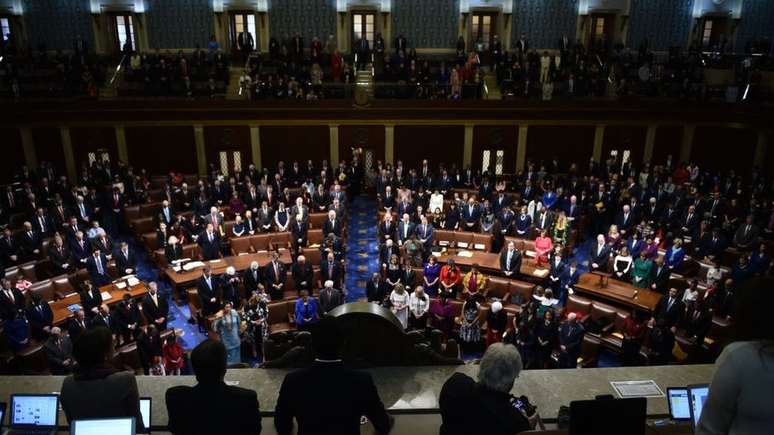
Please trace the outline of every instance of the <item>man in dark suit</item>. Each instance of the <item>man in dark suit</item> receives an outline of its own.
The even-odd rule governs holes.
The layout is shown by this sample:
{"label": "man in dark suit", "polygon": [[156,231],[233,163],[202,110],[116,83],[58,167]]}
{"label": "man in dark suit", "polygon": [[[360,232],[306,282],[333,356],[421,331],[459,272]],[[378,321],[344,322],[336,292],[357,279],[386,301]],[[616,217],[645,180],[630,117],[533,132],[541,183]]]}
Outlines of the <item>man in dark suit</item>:
{"label": "man in dark suit", "polygon": [[395,40],[395,44],[394,46],[396,53],[401,52],[401,51],[406,52],[408,48],[407,45],[408,45],[407,38],[405,38],[403,34],[399,34],[399,35]]}
{"label": "man in dark suit", "polygon": [[597,241],[590,249],[589,257],[590,257],[589,265],[591,271],[597,271],[606,272],[610,255],[610,248],[605,241],[605,236],[601,234],[597,236]]}
{"label": "man in dark suit", "polygon": [[106,256],[99,249],[94,248],[91,255],[87,260],[86,265],[93,285],[96,289],[109,284],[113,281],[108,274],[108,261]]}
{"label": "man in dark suit", "polygon": [[560,368],[575,368],[577,365],[577,360],[581,352],[581,344],[583,339],[584,331],[583,327],[577,323],[576,317],[576,313],[570,313],[567,318],[567,321],[562,324],[560,328],[560,337],[559,335],[560,351],[559,364]]}
{"label": "man in dark suit", "polygon": [[301,290],[307,290],[311,295],[314,284],[314,274],[312,266],[308,261],[307,263],[305,256],[299,255],[296,260],[291,269],[296,290],[300,293]]}
{"label": "man in dark suit", "polygon": [[210,267],[204,267],[202,276],[197,281],[197,290],[202,307],[203,315],[206,316],[217,313],[220,309],[220,291],[219,284],[221,281],[212,276]]}
{"label": "man in dark suit", "polygon": [[140,309],[137,303],[131,298],[130,294],[125,293],[122,300],[118,303],[114,312],[117,325],[125,344],[133,340],[139,329],[141,317],[140,313]]}
{"label": "man in dark suit", "polygon": [[382,279],[380,273],[373,273],[371,280],[369,280],[366,286],[366,294],[368,302],[373,302],[381,304],[387,296],[388,292],[388,286],[386,282]]}
{"label": "man in dark suit", "polygon": [[100,250],[102,254],[109,258],[113,255],[114,245],[109,236],[105,232],[105,231],[100,229],[97,236],[92,240],[92,246],[95,248]]}
{"label": "man in dark suit", "polygon": [[62,238],[58,235],[56,235],[53,242],[48,250],[48,257],[51,264],[54,275],[58,275],[66,273],[71,269],[72,262],[70,252],[64,244]]}
{"label": "man in dark suit", "polygon": [[237,47],[242,54],[243,62],[246,62],[249,56],[252,52],[255,44],[254,39],[250,32],[244,31],[238,34],[237,41]]}
{"label": "man in dark suit", "polygon": [[81,231],[77,231],[75,238],[70,243],[70,249],[72,256],[76,263],[76,267],[81,268],[85,266],[89,257],[91,253],[91,246],[84,239],[84,235]]}
{"label": "man in dark suit", "polygon": [[[302,248],[307,246],[308,242],[308,224],[306,220],[302,218],[300,219],[296,217],[290,227],[293,239],[292,245],[295,252],[299,252]],[[308,214],[303,215],[308,217]]]}
{"label": "man in dark suit", "polygon": [[171,225],[174,220],[175,215],[175,211],[170,204],[168,200],[162,201],[162,206],[157,217],[157,224],[162,223],[162,222],[168,226]]}
{"label": "man in dark suit", "polygon": [[390,262],[390,258],[394,255],[401,256],[397,247],[395,247],[392,240],[387,240],[384,245],[380,248],[379,259],[380,263],[382,267],[386,267]]}
{"label": "man in dark suit", "polygon": [[699,225],[700,219],[699,213],[694,205],[690,205],[681,219],[680,224],[680,234],[684,236],[692,236],[697,229]]}
{"label": "man in dark suit", "polygon": [[281,386],[275,410],[274,424],[279,435],[290,435],[293,431],[293,419],[297,421],[299,435],[318,434],[355,435],[360,433],[360,416],[365,416],[372,422],[377,434],[388,434],[392,425],[392,419],[386,412],[370,374],[345,368],[339,356],[343,336],[334,318],[324,317],[317,325],[313,332],[312,343],[316,359],[312,367],[292,372],[286,376]]}
{"label": "man in dark suit", "polygon": [[89,327],[89,321],[85,317],[85,312],[82,309],[75,311],[74,315],[68,322],[68,334],[72,342],[75,343],[83,332],[85,332]]}
{"label": "man in dark suit", "polygon": [[262,283],[262,273],[260,269],[259,263],[256,261],[252,261],[249,268],[244,271],[242,279],[248,297],[254,293]]}
{"label": "man in dark suit", "polygon": [[337,237],[341,237],[341,232],[342,225],[339,219],[338,220],[335,211],[329,211],[327,220],[324,222],[323,229],[323,234],[325,238],[331,233],[335,234]]}
{"label": "man in dark suit", "polygon": [[147,319],[155,325],[159,331],[163,331],[167,329],[167,321],[169,310],[168,301],[158,293],[157,282],[150,282],[148,285],[149,288],[148,293],[144,298],[142,303],[143,311]]}
{"label": "man in dark suit", "polygon": [[115,339],[120,333],[119,326],[115,319],[112,315],[107,305],[103,303],[103,305],[99,307],[98,314],[94,316],[91,320],[90,328],[100,327],[104,327],[110,330]]}
{"label": "man in dark suit", "polygon": [[0,261],[3,265],[8,266],[16,264],[21,260],[20,250],[15,237],[13,236],[12,231],[8,226],[3,231],[2,239],[0,239]]}
{"label": "man in dark suit", "polygon": [[31,304],[26,310],[26,316],[31,328],[32,336],[39,339],[44,338],[53,325],[53,313],[48,303],[48,302],[42,300],[39,294],[33,293]]}
{"label": "man in dark suit", "polygon": [[519,250],[515,248],[514,242],[510,241],[505,250],[502,251],[500,255],[500,268],[502,273],[507,277],[518,277],[520,271],[522,260],[522,256]]}
{"label": "man in dark suit", "polygon": [[258,435],[261,431],[261,418],[256,391],[228,385],[224,381],[226,370],[226,350],[222,342],[209,339],[199,344],[191,353],[191,362],[198,384],[194,386],[177,386],[169,388],[165,395],[165,400],[169,422],[168,427],[172,433],[179,435],[212,434],[216,433],[231,434]]}
{"label": "man in dark suit", "polygon": [[330,280],[326,280],[322,289],[321,289],[318,297],[319,301],[318,306],[323,315],[328,313],[340,305],[344,304],[344,297],[340,290],[334,288],[334,282]]}
{"label": "man in dark suit", "polygon": [[571,262],[565,273],[563,275],[561,279],[561,290],[558,296],[559,300],[562,305],[566,305],[567,295],[574,293],[574,287],[577,283],[582,273],[577,269],[577,265],[575,262]]}
{"label": "man in dark suit", "polygon": [[272,300],[281,300],[283,297],[284,288],[287,276],[285,266],[279,259],[277,252],[272,252],[272,260],[264,266],[263,276],[264,276],[266,290],[269,294]]}
{"label": "man in dark suit", "polygon": [[662,294],[666,294],[667,290],[667,284],[671,275],[671,270],[664,263],[664,256],[659,256],[653,263],[651,275],[651,289]]}
{"label": "man in dark suit", "polygon": [[386,213],[382,221],[379,226],[380,243],[385,243],[389,239],[395,240],[395,235],[397,231],[397,225],[392,221],[392,217],[391,213]]}
{"label": "man in dark suit", "polygon": [[0,282],[2,286],[0,290],[0,319],[5,320],[9,320],[14,319],[17,313],[24,310],[25,306],[25,299],[23,294],[16,288],[12,288],[10,280],[3,278]]}
{"label": "man in dark suit", "polygon": [[20,254],[23,261],[29,261],[38,259],[42,251],[42,240],[40,234],[33,231],[32,224],[29,222],[24,222],[24,232],[18,240],[18,245]]}
{"label": "man in dark suit", "polygon": [[123,241],[120,245],[119,251],[115,253],[114,257],[116,262],[116,267],[118,270],[119,275],[125,275],[134,274],[136,271],[137,262],[135,254],[130,250],[127,242]]}
{"label": "man in dark suit", "polygon": [[50,335],[44,345],[44,349],[53,374],[58,375],[67,375],[75,368],[75,361],[72,354],[72,342],[70,337],[57,327],[52,327]]}
{"label": "man in dark suit", "polygon": [[203,260],[207,261],[217,259],[221,257],[220,248],[220,237],[218,232],[214,230],[214,227],[208,223],[205,231],[200,234],[197,241],[200,247]]}
{"label": "man in dark suit", "polygon": [[56,229],[51,218],[47,215],[42,207],[39,207],[37,210],[32,222],[33,226],[33,230],[42,237],[47,237],[51,235]]}
{"label": "man in dark suit", "polygon": [[674,333],[678,324],[682,319],[685,312],[685,305],[678,297],[678,290],[674,287],[669,289],[669,293],[661,298],[655,308],[653,314],[653,320],[657,321],[661,320],[665,322],[668,327],[672,328]]}
{"label": "man in dark suit", "polygon": [[428,254],[430,253],[432,248],[433,242],[433,225],[429,224],[426,216],[422,215],[420,219],[421,220],[419,225],[415,227],[415,232],[417,240],[423,245],[423,251]]}
{"label": "man in dark suit", "polygon": [[626,204],[622,206],[622,210],[617,216],[615,222],[617,227],[619,231],[623,237],[628,237],[630,231],[633,226],[637,224],[635,222],[635,218],[631,210],[630,205]]}
{"label": "man in dark suit", "polygon": [[398,232],[397,230],[398,238],[398,245],[401,246],[413,235],[415,230],[415,226],[410,220],[409,214],[403,214],[402,219],[398,224]]}
{"label": "man in dark suit", "polygon": [[735,247],[741,250],[750,250],[757,241],[758,239],[759,231],[758,227],[754,224],[754,220],[752,214],[746,218],[745,223],[741,224],[737,230],[733,238],[733,243]]}
{"label": "man in dark suit", "polygon": [[558,297],[561,292],[561,280],[567,269],[567,265],[562,256],[561,252],[549,256],[549,263],[549,285],[553,291],[554,295]]}
{"label": "man in dark suit", "polygon": [[320,282],[318,282],[319,288],[323,288],[321,284],[328,280],[332,281],[336,287],[340,287],[343,271],[340,262],[336,261],[333,253],[328,253],[327,257],[320,263]]}
{"label": "man in dark suit", "polygon": [[469,198],[467,204],[462,207],[462,211],[463,229],[466,231],[476,231],[477,229],[479,220],[481,216],[481,207],[477,204],[473,198]]}

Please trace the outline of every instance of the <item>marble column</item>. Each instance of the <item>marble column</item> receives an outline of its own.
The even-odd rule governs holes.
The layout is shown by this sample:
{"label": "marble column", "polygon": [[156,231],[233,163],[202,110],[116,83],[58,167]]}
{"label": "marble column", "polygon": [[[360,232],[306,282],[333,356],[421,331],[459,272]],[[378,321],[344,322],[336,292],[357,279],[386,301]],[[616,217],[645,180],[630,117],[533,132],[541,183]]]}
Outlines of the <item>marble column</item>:
{"label": "marble column", "polygon": [[518,138],[516,154],[516,172],[522,171],[525,169],[526,161],[527,141],[528,137],[528,124],[518,125]]}
{"label": "marble column", "polygon": [[648,162],[652,159],[654,150],[656,134],[657,129],[657,125],[649,125],[647,129],[646,136],[645,146],[643,156],[643,162]]}
{"label": "marble column", "polygon": [[330,165],[334,168],[338,166],[339,160],[339,144],[338,125],[330,124],[329,127],[329,153]]}
{"label": "marble column", "polygon": [[70,131],[69,127],[60,127],[60,133],[67,174],[71,182],[75,182],[77,179],[77,172]]}
{"label": "marble column", "polygon": [[691,124],[686,124],[684,127],[681,146],[679,160],[679,162],[689,162],[691,155],[695,132],[695,125]]}
{"label": "marble column", "polygon": [[125,127],[122,125],[117,125],[114,129],[115,131],[116,141],[118,152],[118,160],[128,164],[129,163],[127,142],[126,144]]}
{"label": "marble column", "polygon": [[601,163],[602,159],[602,153],[604,137],[605,129],[605,125],[601,124],[596,126],[593,147],[593,157],[596,162]]}
{"label": "marble column", "polygon": [[394,164],[394,125],[385,125],[385,164]]}
{"label": "marble column", "polygon": [[252,162],[260,172],[262,168],[261,143],[260,140],[260,126],[250,126],[250,138],[251,142]]}
{"label": "marble column", "polygon": [[464,137],[463,160],[463,169],[472,166],[473,150],[473,140],[474,126],[471,124],[465,124]]}
{"label": "marble column", "polygon": [[195,143],[196,149],[198,167],[198,171],[200,176],[207,176],[207,163],[206,158],[205,143],[204,132],[203,127],[199,125],[195,125],[194,128]]}
{"label": "marble column", "polygon": [[31,131],[31,129],[27,127],[22,127],[20,131],[21,138],[25,160],[27,167],[31,169],[37,169],[38,163],[36,152],[34,144],[34,140]]}

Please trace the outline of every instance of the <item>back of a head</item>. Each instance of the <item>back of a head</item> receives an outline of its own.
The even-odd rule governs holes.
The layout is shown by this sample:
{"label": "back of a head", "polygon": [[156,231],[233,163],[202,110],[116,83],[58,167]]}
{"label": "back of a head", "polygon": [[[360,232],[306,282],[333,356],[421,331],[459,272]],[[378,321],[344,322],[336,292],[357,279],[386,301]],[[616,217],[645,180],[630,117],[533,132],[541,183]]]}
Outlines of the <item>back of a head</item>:
{"label": "back of a head", "polygon": [[112,351],[112,334],[110,330],[105,327],[99,326],[85,331],[80,335],[73,345],[73,356],[78,363],[79,371],[86,371],[99,366],[106,362],[108,357]]}
{"label": "back of a head", "polygon": [[765,348],[774,351],[774,324],[771,320],[770,313],[771,308],[774,304],[774,277],[762,277],[748,280],[739,286],[736,295],[737,301],[733,315],[735,322],[735,339],[741,341],[760,341],[765,344]]}
{"label": "back of a head", "polygon": [[197,381],[201,383],[211,383],[221,381],[225,375],[227,362],[225,345],[220,341],[207,339],[194,348],[191,354],[191,362]]}
{"label": "back of a head", "polygon": [[520,355],[515,346],[501,343],[496,343],[488,347],[480,362],[480,367],[478,375],[478,380],[481,385],[492,390],[508,394],[513,386],[515,380],[519,375],[522,369],[522,363]]}
{"label": "back of a head", "polygon": [[316,358],[324,360],[334,360],[340,358],[340,353],[342,342],[341,338],[342,332],[335,319],[325,315],[317,324],[312,334],[312,345],[314,352]]}

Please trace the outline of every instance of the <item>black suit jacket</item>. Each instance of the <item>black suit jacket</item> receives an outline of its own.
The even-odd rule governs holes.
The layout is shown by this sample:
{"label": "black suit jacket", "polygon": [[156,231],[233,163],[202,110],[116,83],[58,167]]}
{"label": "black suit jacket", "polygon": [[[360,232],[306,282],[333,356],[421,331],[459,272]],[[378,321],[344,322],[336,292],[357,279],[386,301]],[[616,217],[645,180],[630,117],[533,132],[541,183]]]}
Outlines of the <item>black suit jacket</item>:
{"label": "black suit jacket", "polygon": [[[300,290],[302,289],[311,290],[314,286],[314,275],[312,265],[307,261],[305,261],[303,267],[298,263],[294,263],[291,268],[292,273],[296,289]],[[302,285],[301,282],[306,282],[306,284]]]}
{"label": "black suit jacket", "polygon": [[261,267],[255,270],[255,277],[251,268],[246,269],[243,274],[243,282],[246,292],[251,293],[257,290],[259,284],[262,284],[263,280]]}
{"label": "black suit jacket", "polygon": [[685,306],[678,296],[675,297],[670,308],[669,303],[669,295],[666,295],[661,298],[656,307],[653,314],[654,318],[659,319],[664,319],[668,327],[676,326],[682,319],[685,312]]}
{"label": "black suit jacket", "polygon": [[199,234],[198,243],[201,249],[202,255],[205,260],[212,260],[220,258],[220,237],[217,231],[213,231],[213,241],[210,243],[206,230]]}
{"label": "black suit jacket", "polygon": [[188,386],[176,386],[166,390],[165,399],[169,421],[168,424],[170,431],[177,435],[200,435],[221,433],[225,434],[256,435],[261,432],[261,419],[256,391],[233,386],[229,386],[222,382],[211,384],[198,384],[192,387]]}
{"label": "black suit jacket", "polygon": [[16,312],[25,308],[25,299],[21,292],[15,288],[11,288],[14,298],[13,302],[7,297],[4,290],[0,290],[0,318],[7,320],[13,319]]}
{"label": "black suit jacket", "polygon": [[83,322],[83,327],[75,318],[71,318],[68,322],[68,333],[70,338],[73,343],[75,343],[84,331],[89,328],[90,322],[85,318]]}
{"label": "black suit jacket", "polygon": [[522,261],[522,257],[520,251],[515,249],[511,261],[510,268],[507,267],[507,260],[508,252],[507,248],[501,252],[500,259],[500,267],[502,272],[510,271],[518,274],[520,270]]}
{"label": "black suit jacket", "polygon": [[605,245],[601,252],[598,252],[598,247],[597,243],[593,243],[590,249],[590,263],[596,263],[602,271],[606,271],[606,270],[610,255],[610,249],[608,245]]}
{"label": "black suit jacket", "polygon": [[[288,374],[283,381],[275,410],[274,422],[278,435],[289,435],[292,430],[294,417],[298,423],[298,435],[314,434],[319,435],[358,435],[360,431],[360,417],[364,415],[369,418],[378,433],[385,434],[389,431],[390,421],[370,374],[344,368],[341,362],[316,362],[311,368],[303,369]],[[338,394],[329,394],[334,390]]]}
{"label": "black suit jacket", "polygon": [[26,313],[27,318],[32,328],[40,330],[44,327],[48,326],[49,327],[53,326],[53,313],[48,303],[42,301],[39,306],[33,304],[28,307]]}
{"label": "black suit jacket", "polygon": [[375,285],[372,279],[367,282],[366,289],[367,300],[370,302],[382,302],[387,295],[388,288],[386,282],[380,279]]}
{"label": "black suit jacket", "polygon": [[87,292],[81,292],[80,295],[81,305],[83,309],[87,316],[93,315],[92,310],[94,308],[98,308],[102,305],[103,301],[101,293],[96,287],[93,291]]}
{"label": "black suit jacket", "polygon": [[662,293],[666,293],[666,287],[671,275],[671,271],[665,264],[661,269],[659,274],[658,266],[654,263],[652,267],[651,278],[652,284],[656,284],[656,291]]}
{"label": "black suit jacket", "polygon": [[158,305],[154,304],[150,294],[145,296],[142,303],[143,312],[148,320],[154,322],[158,319],[165,318],[162,326],[166,326],[166,320],[168,316],[169,308],[167,300],[157,293],[157,297]]}
{"label": "black suit jacket", "polygon": [[328,261],[324,259],[320,265],[320,277],[323,283],[327,280],[331,280],[334,282],[334,286],[338,286],[342,273],[342,269],[341,265],[338,261],[334,260],[332,269],[329,266]]}
{"label": "black suit jacket", "polygon": [[[203,310],[207,315],[216,313],[219,309],[220,294],[219,290],[220,284],[220,280],[212,274],[210,278],[211,287],[207,285],[206,281],[203,275],[197,280],[197,290],[202,306]],[[216,302],[211,302],[212,297],[216,299]]]}
{"label": "black suit jacket", "polygon": [[137,262],[134,252],[130,249],[127,249],[127,257],[124,257],[124,254],[120,250],[115,253],[114,256],[118,273],[121,276],[126,275],[126,269],[132,269],[134,274],[136,271]]}

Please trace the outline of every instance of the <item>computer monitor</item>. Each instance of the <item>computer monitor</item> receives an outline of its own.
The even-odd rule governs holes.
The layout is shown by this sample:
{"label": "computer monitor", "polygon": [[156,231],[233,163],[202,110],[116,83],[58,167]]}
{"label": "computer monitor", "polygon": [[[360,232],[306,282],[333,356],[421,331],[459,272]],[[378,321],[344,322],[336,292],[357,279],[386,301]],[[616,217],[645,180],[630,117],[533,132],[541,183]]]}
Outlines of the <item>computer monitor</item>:
{"label": "computer monitor", "polygon": [[71,422],[70,435],[135,435],[135,419],[132,417],[124,418],[101,419],[79,420],[74,420]]}
{"label": "computer monitor", "polygon": [[691,423],[693,431],[695,432],[699,422],[703,408],[708,396],[709,390],[709,384],[700,384],[696,385],[688,385]]}
{"label": "computer monitor", "polygon": [[646,398],[609,399],[607,398],[594,400],[575,401],[570,403],[570,435],[618,435],[622,434],[633,435],[644,435],[646,427]]}
{"label": "computer monitor", "polygon": [[688,389],[683,387],[679,388],[671,387],[667,389],[667,397],[671,419],[674,421],[689,421],[691,416],[690,411],[690,407]]}
{"label": "computer monitor", "polygon": [[0,429],[2,429],[6,410],[6,403],[2,402],[0,402]]}
{"label": "computer monitor", "polygon": [[58,422],[58,412],[59,396],[55,394],[43,394],[39,395],[27,394],[16,394],[11,396],[11,405],[9,422],[9,426],[14,429],[56,429]]}
{"label": "computer monitor", "polygon": [[149,397],[141,397],[139,400],[140,405],[140,409],[143,425],[145,429],[143,433],[150,433],[150,429],[152,424],[151,414],[152,404],[152,399]]}

